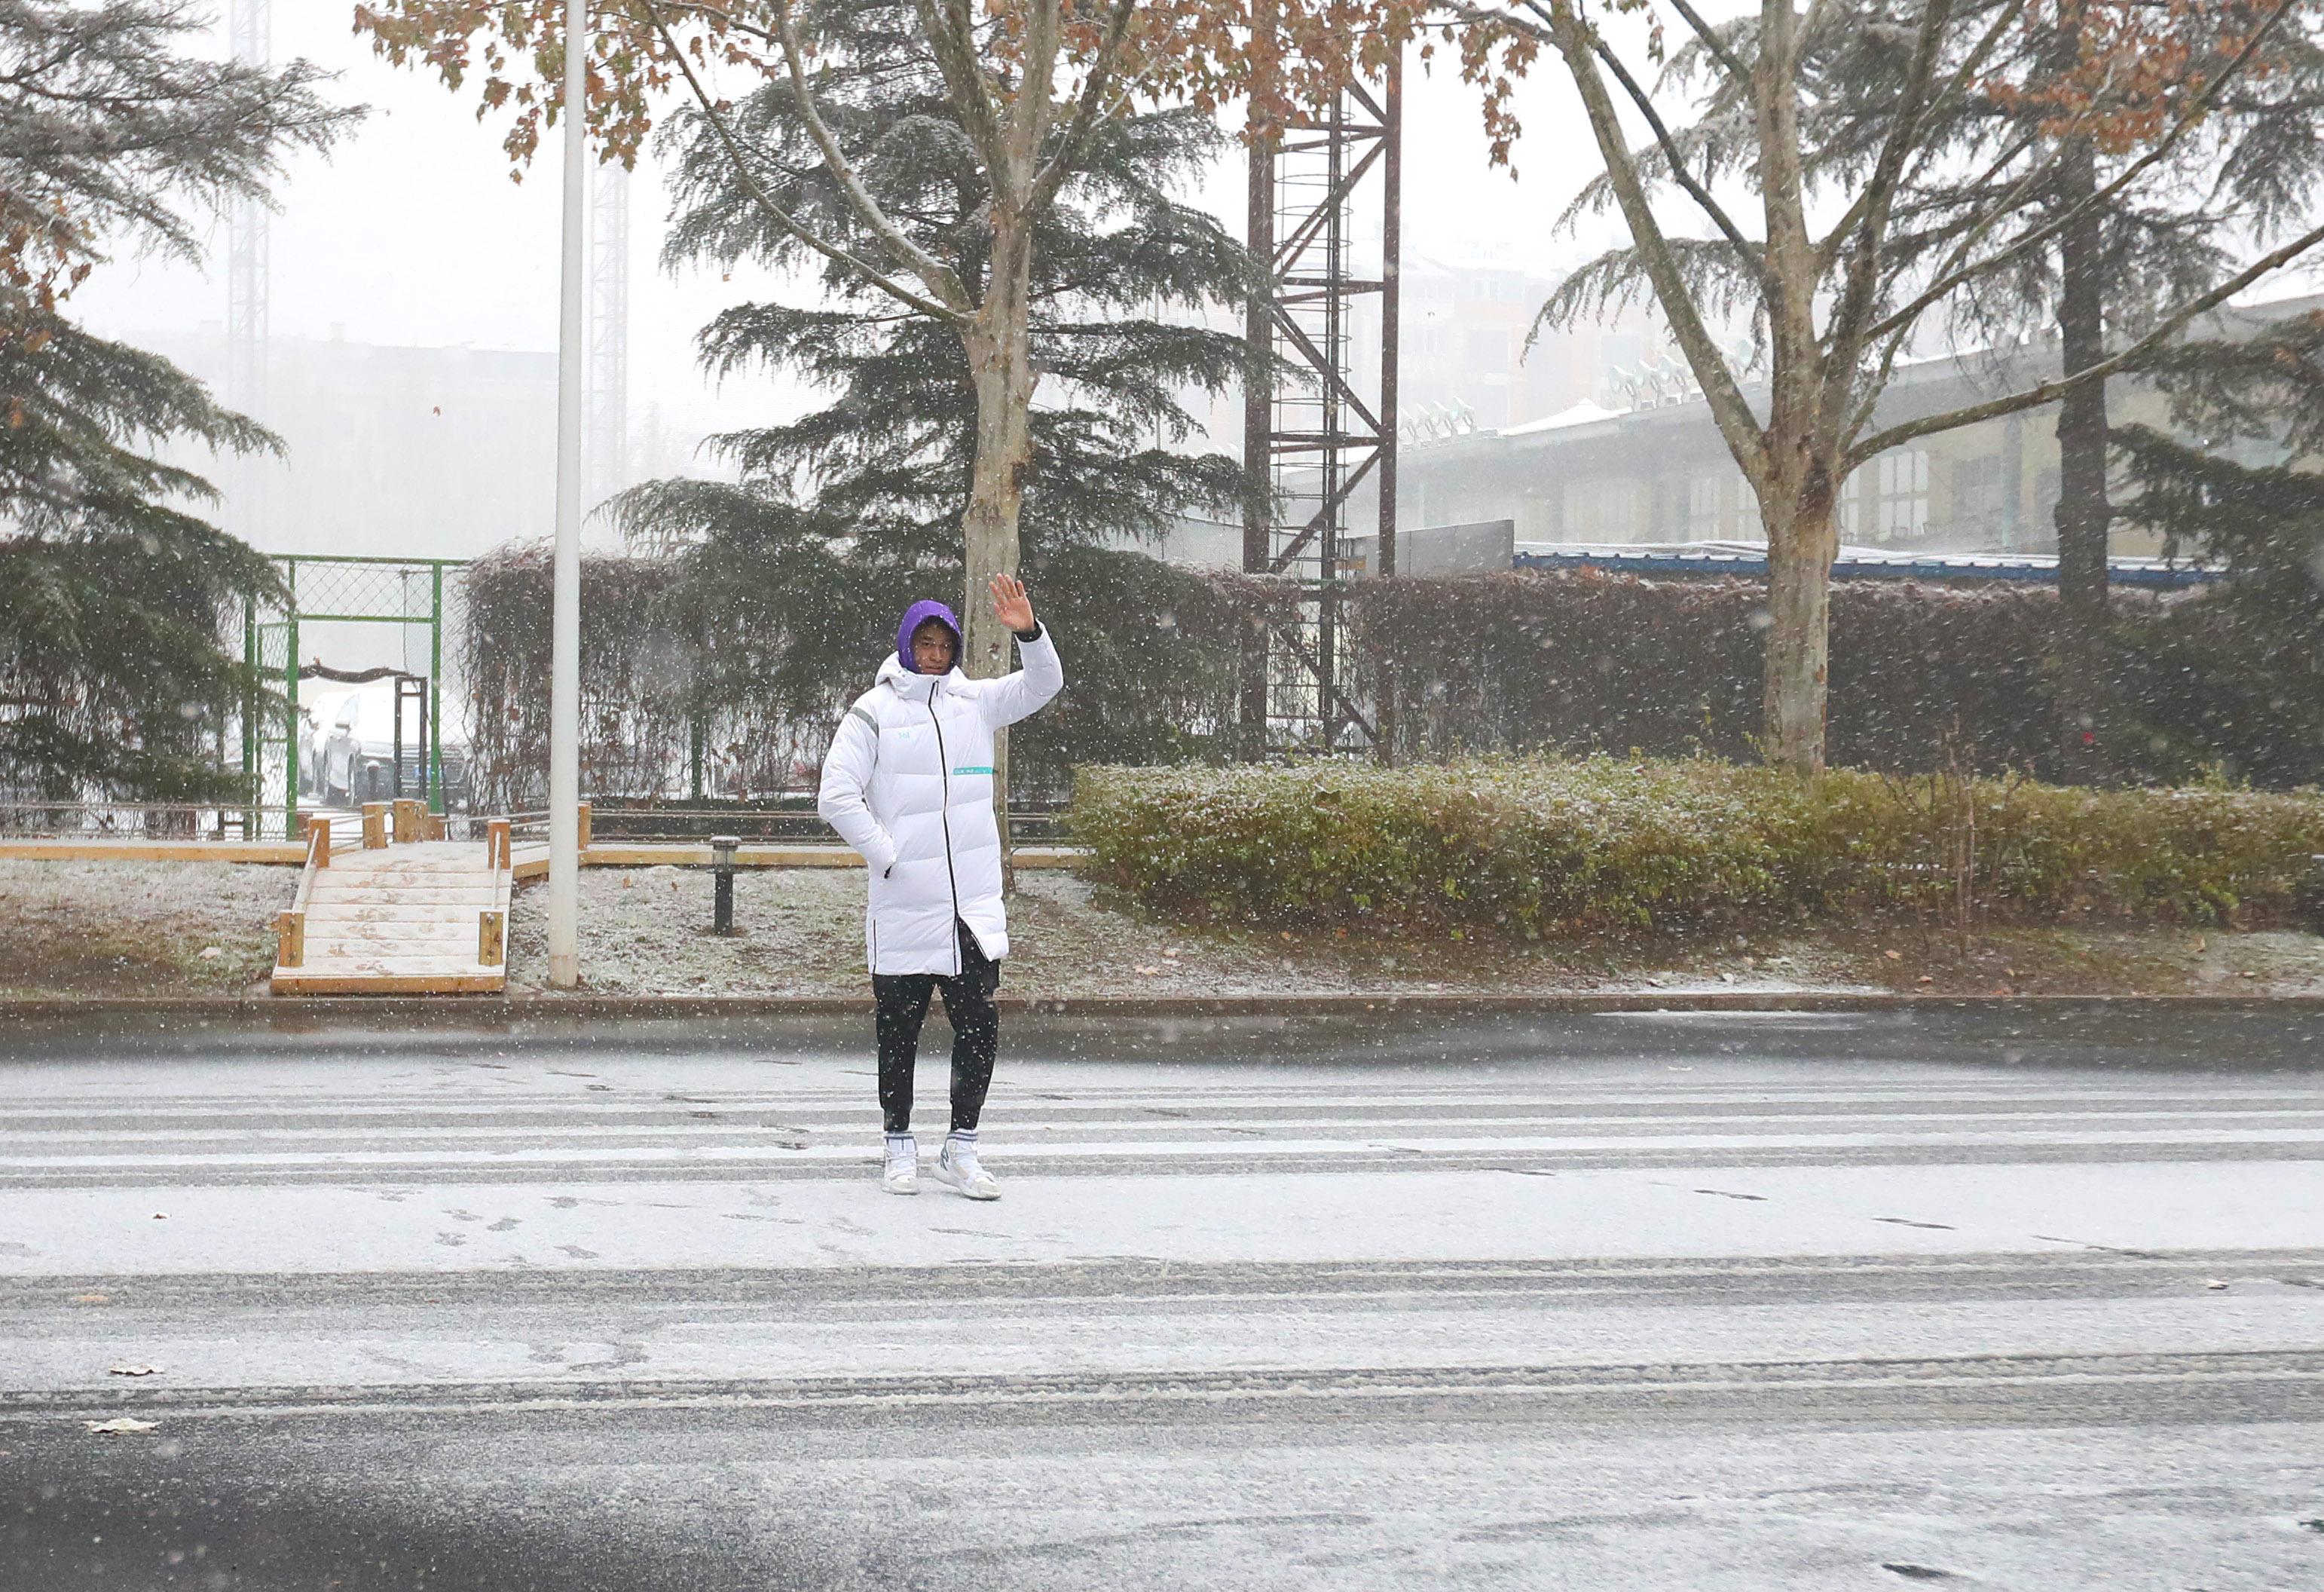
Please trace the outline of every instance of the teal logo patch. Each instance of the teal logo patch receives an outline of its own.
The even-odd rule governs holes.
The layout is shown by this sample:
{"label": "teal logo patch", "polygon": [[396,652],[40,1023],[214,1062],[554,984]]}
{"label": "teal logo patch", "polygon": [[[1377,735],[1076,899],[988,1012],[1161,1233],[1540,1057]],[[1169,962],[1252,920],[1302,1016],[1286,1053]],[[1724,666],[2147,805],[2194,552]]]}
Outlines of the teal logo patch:
{"label": "teal logo patch", "polygon": [[996,770],[991,766],[960,766],[953,769],[952,773],[954,777],[975,776],[992,776]]}

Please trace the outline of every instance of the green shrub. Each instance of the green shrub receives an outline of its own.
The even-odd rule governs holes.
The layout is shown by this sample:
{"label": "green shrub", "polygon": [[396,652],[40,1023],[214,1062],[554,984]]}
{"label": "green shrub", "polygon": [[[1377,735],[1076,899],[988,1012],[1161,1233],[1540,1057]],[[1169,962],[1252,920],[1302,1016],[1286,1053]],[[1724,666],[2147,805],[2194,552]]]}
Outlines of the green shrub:
{"label": "green shrub", "polygon": [[[1629,761],[1598,757],[1581,760],[1515,759],[1388,770],[1339,763],[1223,769],[1085,767],[1077,779],[1073,830],[1092,850],[1086,871],[1167,912],[1312,927],[1358,924],[1520,936],[1856,915],[1887,908],[1950,909],[1956,898],[1961,786],[1834,770],[1817,781],[1707,759]],[[1978,779],[1965,787],[1975,813],[1974,897],[1980,911],[2021,921],[2081,918],[2195,923],[2267,921],[2289,915],[2310,855],[2324,851],[2324,797],[2208,789],[2102,791]]]}

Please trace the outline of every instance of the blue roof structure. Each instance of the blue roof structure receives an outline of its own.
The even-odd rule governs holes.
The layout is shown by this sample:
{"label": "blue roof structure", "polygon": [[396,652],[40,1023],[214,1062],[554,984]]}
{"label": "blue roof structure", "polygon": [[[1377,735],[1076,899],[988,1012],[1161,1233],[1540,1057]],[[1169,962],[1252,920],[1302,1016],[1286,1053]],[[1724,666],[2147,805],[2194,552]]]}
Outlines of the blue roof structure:
{"label": "blue roof structure", "polygon": [[[1768,568],[1764,546],[1732,542],[1648,545],[1534,543],[1520,543],[1512,560],[1514,569],[1593,569],[1627,573],[1704,577],[1765,578]],[[1903,553],[1843,546],[1832,569],[1834,578],[1906,578],[1940,581],[2007,581],[2054,585],[2059,578],[2056,555],[2006,553]],[[2211,583],[2222,577],[2214,567],[2146,558],[2115,558],[2107,560],[2111,584],[2172,590]]]}

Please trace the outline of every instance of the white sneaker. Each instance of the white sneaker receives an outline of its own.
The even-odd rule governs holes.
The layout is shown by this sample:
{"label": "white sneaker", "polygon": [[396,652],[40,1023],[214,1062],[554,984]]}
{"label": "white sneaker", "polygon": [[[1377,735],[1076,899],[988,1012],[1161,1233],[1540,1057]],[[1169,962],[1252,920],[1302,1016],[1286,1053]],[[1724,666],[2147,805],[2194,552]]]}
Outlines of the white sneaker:
{"label": "white sneaker", "polygon": [[998,1180],[981,1167],[977,1158],[975,1134],[954,1133],[945,1143],[936,1170],[936,1177],[972,1199],[992,1200],[1001,1198]]}
{"label": "white sneaker", "polygon": [[916,1141],[908,1134],[885,1135],[883,1186],[887,1192],[900,1195],[913,1195],[918,1192]]}

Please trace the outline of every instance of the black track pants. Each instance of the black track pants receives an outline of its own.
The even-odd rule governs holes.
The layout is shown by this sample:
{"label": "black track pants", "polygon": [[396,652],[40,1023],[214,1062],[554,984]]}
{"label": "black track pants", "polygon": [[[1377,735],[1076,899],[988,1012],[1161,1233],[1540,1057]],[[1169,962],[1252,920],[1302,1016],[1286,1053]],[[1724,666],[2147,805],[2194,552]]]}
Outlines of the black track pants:
{"label": "black track pants", "polygon": [[976,1128],[997,1056],[997,1014],[993,1000],[1000,976],[999,965],[985,956],[967,926],[955,922],[964,971],[957,976],[932,975],[873,975],[878,1057],[878,1090],[886,1132],[908,1132],[913,1106],[913,1082],[918,1040],[933,994],[940,992],[954,1037],[952,1055],[951,1126],[957,1131]]}

